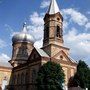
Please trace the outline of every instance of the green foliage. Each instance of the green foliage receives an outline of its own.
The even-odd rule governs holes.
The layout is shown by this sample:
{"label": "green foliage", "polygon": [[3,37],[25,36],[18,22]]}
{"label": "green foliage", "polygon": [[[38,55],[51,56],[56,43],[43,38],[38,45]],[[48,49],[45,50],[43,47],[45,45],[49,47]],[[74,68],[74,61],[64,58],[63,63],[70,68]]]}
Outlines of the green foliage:
{"label": "green foliage", "polygon": [[73,79],[74,83],[75,81],[74,86],[80,86],[82,88],[90,87],[90,70],[88,66],[85,62],[80,60],[77,66],[77,71]]}
{"label": "green foliage", "polygon": [[88,78],[88,90],[90,90],[90,69],[89,67]]}
{"label": "green foliage", "polygon": [[77,87],[78,85],[78,83],[75,77],[71,77],[69,80],[68,86],[69,88],[72,87]]}
{"label": "green foliage", "polygon": [[60,65],[53,62],[47,62],[47,63],[43,65],[40,69],[38,73],[37,82],[37,86],[38,90],[64,90],[62,88],[63,86],[62,85],[64,82],[64,74],[62,69]]}

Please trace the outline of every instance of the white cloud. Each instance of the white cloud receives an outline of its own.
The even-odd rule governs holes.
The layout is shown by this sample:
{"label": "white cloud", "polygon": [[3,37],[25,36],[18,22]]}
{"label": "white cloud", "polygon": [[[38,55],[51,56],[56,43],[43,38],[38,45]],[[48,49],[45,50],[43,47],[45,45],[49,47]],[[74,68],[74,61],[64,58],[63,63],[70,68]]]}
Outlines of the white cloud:
{"label": "white cloud", "polygon": [[88,28],[89,30],[90,28],[90,22],[88,22],[85,26],[87,31]]}
{"label": "white cloud", "polygon": [[49,6],[50,2],[50,0],[43,0],[41,3],[40,7],[43,8],[45,8]]}
{"label": "white cloud", "polygon": [[43,13],[37,14],[39,13],[35,12],[31,15],[30,16],[30,23],[31,23],[28,27],[30,34],[34,36],[36,40],[37,41],[41,40],[42,36],[43,38],[43,33],[44,25],[43,27],[44,23],[43,20],[44,14]]}
{"label": "white cloud", "polygon": [[35,12],[31,15],[30,16],[30,21],[31,21],[33,25],[35,25],[40,26],[38,25],[43,25],[43,18],[42,14],[40,15],[36,12]]}
{"label": "white cloud", "polygon": [[43,43],[43,37],[42,39],[35,42],[34,45],[35,47],[40,48],[42,47]]}
{"label": "white cloud", "polygon": [[[79,59],[85,58],[90,56],[90,49],[89,51],[90,45],[90,34],[88,33],[80,33],[78,34],[76,29],[74,28],[72,28],[65,36],[64,34],[65,45],[69,47],[70,47],[71,51],[71,54],[74,58]],[[89,61],[89,63],[90,63],[90,62]]]}
{"label": "white cloud", "polygon": [[6,30],[12,32],[14,31],[10,25],[6,24],[5,23]]}
{"label": "white cloud", "polygon": [[88,21],[88,18],[84,15],[78,11],[72,8],[67,8],[69,9],[63,9],[62,12],[65,17],[70,16],[70,20],[74,22],[75,23],[76,23],[81,26],[85,25]]}
{"label": "white cloud", "polygon": [[6,47],[6,44],[4,40],[0,39],[0,48]]}
{"label": "white cloud", "polygon": [[0,55],[0,62],[8,62],[10,59],[11,58],[7,55],[3,53],[1,54]]}
{"label": "white cloud", "polygon": [[66,30],[68,28],[69,22],[68,22],[65,20],[64,19],[63,25],[63,29]]}
{"label": "white cloud", "polygon": [[10,38],[13,38],[11,37],[17,33],[20,33],[18,32],[13,32],[15,31],[10,25],[6,24],[5,25],[6,30],[10,33]]}

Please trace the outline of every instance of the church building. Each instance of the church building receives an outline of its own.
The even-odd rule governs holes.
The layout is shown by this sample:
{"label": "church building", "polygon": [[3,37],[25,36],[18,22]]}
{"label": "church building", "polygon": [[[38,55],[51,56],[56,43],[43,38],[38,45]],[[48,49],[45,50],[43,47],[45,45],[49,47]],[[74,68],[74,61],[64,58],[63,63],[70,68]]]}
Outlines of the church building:
{"label": "church building", "polygon": [[57,63],[61,65],[63,70],[64,70],[65,76],[65,86],[67,86],[70,78],[71,77],[75,74],[76,70],[77,62],[70,57],[69,54],[69,48],[64,46],[63,31],[63,16],[61,14],[57,3],[56,0],[51,0],[50,5],[47,12],[46,13],[44,19],[44,30],[43,45],[41,49],[34,47],[34,43],[35,41],[33,36],[29,34],[28,35],[27,26],[25,22],[24,24],[21,32],[14,35],[12,39],[12,46],[13,48],[12,53],[12,57],[10,61],[9,61],[10,63],[13,67],[10,79],[9,86],[8,85],[9,90],[36,90],[36,86],[35,88],[37,73],[38,71],[41,66],[51,60],[53,62]]}

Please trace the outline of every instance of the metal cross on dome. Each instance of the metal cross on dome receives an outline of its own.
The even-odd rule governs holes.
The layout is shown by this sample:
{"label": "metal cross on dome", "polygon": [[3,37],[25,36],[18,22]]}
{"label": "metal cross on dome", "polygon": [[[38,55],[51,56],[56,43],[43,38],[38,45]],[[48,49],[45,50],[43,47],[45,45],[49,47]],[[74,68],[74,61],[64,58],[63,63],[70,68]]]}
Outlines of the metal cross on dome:
{"label": "metal cross on dome", "polygon": [[25,21],[23,24],[23,30],[21,30],[25,33],[27,33],[28,29],[27,31],[27,23]]}

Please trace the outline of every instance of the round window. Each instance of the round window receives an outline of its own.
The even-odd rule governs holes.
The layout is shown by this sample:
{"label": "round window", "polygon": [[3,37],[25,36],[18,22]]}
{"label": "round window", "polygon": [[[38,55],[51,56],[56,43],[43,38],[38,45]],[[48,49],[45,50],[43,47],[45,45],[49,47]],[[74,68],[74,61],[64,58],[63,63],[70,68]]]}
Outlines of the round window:
{"label": "round window", "polygon": [[64,56],[60,55],[60,59],[63,59],[63,57]]}
{"label": "round window", "polygon": [[58,22],[60,19],[61,18],[57,18]]}

